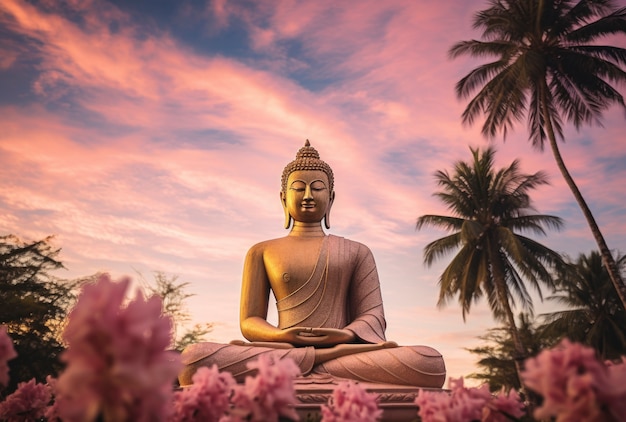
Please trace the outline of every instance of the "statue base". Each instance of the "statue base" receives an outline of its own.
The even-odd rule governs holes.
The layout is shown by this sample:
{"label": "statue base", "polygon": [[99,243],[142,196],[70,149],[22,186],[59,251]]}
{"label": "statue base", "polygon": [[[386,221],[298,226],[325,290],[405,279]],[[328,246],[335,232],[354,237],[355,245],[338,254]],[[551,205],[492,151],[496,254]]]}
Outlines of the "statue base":
{"label": "statue base", "polygon": [[[378,396],[378,406],[383,412],[381,419],[382,422],[390,421],[397,422],[418,420],[418,407],[414,402],[419,390],[435,391],[447,394],[448,390],[436,388],[427,388],[407,386],[359,382],[358,384],[368,392]],[[321,406],[326,405],[340,379],[331,377],[325,378],[305,377],[295,380],[294,386],[299,403],[295,407],[301,421],[306,422],[317,422],[321,420]]]}

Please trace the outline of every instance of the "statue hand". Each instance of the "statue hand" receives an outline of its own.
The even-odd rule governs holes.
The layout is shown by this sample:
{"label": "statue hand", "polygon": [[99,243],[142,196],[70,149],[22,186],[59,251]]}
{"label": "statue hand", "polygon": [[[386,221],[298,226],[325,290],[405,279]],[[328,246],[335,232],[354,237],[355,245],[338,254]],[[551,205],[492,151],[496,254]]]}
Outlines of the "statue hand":
{"label": "statue hand", "polygon": [[281,334],[282,340],[299,346],[314,346],[323,347],[334,346],[338,344],[350,343],[354,341],[356,338],[355,334],[349,330],[328,328],[294,327],[283,330]]}

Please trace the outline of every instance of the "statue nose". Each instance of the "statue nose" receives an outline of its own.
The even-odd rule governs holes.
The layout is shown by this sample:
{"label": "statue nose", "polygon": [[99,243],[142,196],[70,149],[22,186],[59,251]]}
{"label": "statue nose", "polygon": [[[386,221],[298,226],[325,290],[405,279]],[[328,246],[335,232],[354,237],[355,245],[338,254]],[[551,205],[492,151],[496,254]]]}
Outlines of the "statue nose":
{"label": "statue nose", "polygon": [[313,198],[311,191],[311,189],[309,185],[307,185],[305,189],[305,191],[303,199],[306,200],[312,200]]}

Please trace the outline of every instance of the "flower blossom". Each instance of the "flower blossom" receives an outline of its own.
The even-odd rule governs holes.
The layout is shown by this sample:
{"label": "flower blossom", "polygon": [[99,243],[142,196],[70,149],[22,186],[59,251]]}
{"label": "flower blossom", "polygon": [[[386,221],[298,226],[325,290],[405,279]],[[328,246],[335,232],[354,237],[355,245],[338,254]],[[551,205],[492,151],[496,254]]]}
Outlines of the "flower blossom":
{"label": "flower blossom", "polygon": [[522,377],[528,387],[543,396],[543,403],[534,411],[534,416],[539,419],[555,417],[557,422],[580,420],[591,421],[608,421],[614,414],[614,420],[624,415],[624,403],[626,399],[626,387],[624,387],[624,372],[619,364],[616,369],[611,369],[597,359],[594,349],[563,339],[556,348],[542,351],[536,358],[527,359]]}
{"label": "flower blossom", "polygon": [[622,356],[620,363],[613,363],[607,364],[608,376],[608,382],[602,392],[601,398],[608,408],[607,411],[615,420],[619,420],[620,417],[625,419],[626,411],[626,356]]}
{"label": "flower blossom", "polygon": [[276,361],[266,355],[260,355],[258,360],[248,364],[249,369],[258,369],[256,377],[246,377],[245,384],[236,386],[232,401],[234,408],[231,412],[231,416],[223,420],[230,421],[244,420],[254,422],[265,422],[278,421],[280,416],[299,421],[299,417],[293,406],[298,403],[293,384],[294,378],[300,374],[300,369],[292,359],[284,359]]}
{"label": "flower blossom", "polygon": [[0,403],[0,420],[8,422],[34,422],[40,420],[44,415],[51,398],[50,392],[47,386],[36,382],[34,378],[27,382],[19,383],[17,390],[6,398],[4,402]]}
{"label": "flower blossom", "polygon": [[357,383],[350,381],[346,381],[338,384],[334,391],[327,405],[321,405],[322,418],[322,422],[374,422],[380,419],[383,412],[378,408],[376,395],[368,392]]}
{"label": "flower blossom", "polygon": [[49,375],[46,378],[46,383],[52,397],[53,401],[51,405],[47,407],[45,413],[45,417],[46,421],[51,422],[60,422],[61,418],[58,412],[58,405],[59,401],[55,399],[56,395],[57,387],[57,379]]}
{"label": "flower blossom", "polygon": [[484,408],[481,421],[484,422],[508,422],[512,419],[509,417],[520,418],[525,414],[524,406],[517,391],[513,388],[507,393],[503,387],[502,390],[491,399]]}
{"label": "flower blossom", "polygon": [[445,392],[436,392],[420,389],[415,399],[415,403],[418,407],[418,414],[422,422],[444,422],[448,421],[447,412],[450,406],[451,399],[450,395]]}
{"label": "flower blossom", "polygon": [[158,421],[166,419],[171,408],[172,384],[181,366],[179,356],[174,352],[165,350],[170,342],[172,319],[161,314],[162,302],[156,295],[146,300],[140,292],[127,306],[123,306],[130,280],[126,277],[114,283],[106,273],[99,277],[96,283],[85,286],[75,307],[70,314],[68,324],[63,334],[68,347],[61,357],[68,365],[58,379],[56,387],[58,413],[64,421],[91,421],[101,417],[105,422],[126,420],[143,421]]}
{"label": "flower blossom", "polygon": [[13,358],[17,357],[17,353],[15,351],[12,340],[7,332],[7,328],[5,325],[1,325],[0,328],[0,386],[4,386],[8,385],[9,381],[9,368],[7,362]]}
{"label": "flower blossom", "polygon": [[195,421],[218,422],[229,408],[229,399],[236,382],[232,375],[227,372],[220,373],[216,365],[214,365],[210,368],[206,367],[199,368],[192,378],[193,382],[191,386],[175,393],[173,406],[175,411],[170,418],[170,422],[188,422]]}
{"label": "flower blossom", "polygon": [[502,422],[510,420],[509,416],[520,417],[524,414],[523,406],[516,391],[512,390],[507,394],[504,390],[494,396],[490,393],[487,383],[475,388],[465,388],[463,378],[449,380],[450,393],[420,390],[415,400],[419,408],[418,414],[423,422],[467,422],[471,421],[494,422]]}

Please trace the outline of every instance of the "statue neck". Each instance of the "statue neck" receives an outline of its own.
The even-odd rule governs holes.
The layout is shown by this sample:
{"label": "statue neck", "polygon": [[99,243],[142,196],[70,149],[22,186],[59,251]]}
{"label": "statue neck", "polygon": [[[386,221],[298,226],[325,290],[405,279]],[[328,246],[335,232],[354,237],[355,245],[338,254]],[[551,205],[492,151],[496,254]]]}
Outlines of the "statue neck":
{"label": "statue neck", "polygon": [[298,222],[296,221],[293,226],[288,236],[307,237],[321,237],[326,236],[321,226],[321,222],[311,223]]}

